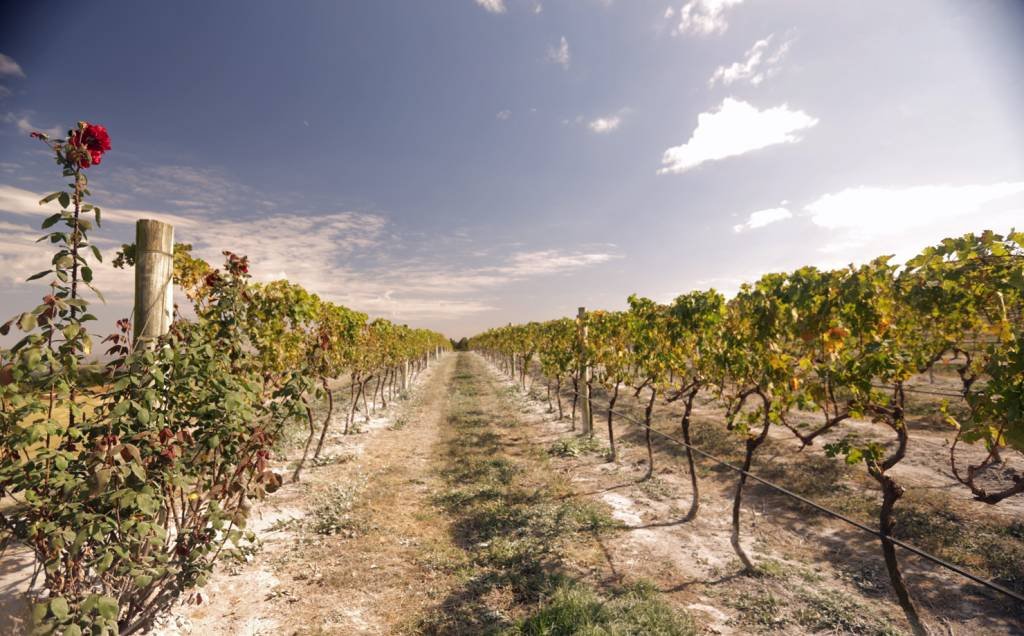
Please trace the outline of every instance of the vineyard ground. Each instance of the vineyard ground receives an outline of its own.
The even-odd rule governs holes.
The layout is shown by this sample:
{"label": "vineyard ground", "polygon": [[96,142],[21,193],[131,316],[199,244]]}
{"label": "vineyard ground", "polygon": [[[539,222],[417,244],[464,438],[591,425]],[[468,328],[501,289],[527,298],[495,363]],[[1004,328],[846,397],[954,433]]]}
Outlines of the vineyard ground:
{"label": "vineyard ground", "polygon": [[642,585],[626,587],[605,556],[606,542],[618,533],[610,508],[599,500],[574,493],[569,480],[553,469],[544,445],[533,438],[531,426],[544,422],[522,413],[516,396],[473,354],[446,355],[421,377],[411,396],[386,413],[386,425],[358,435],[333,437],[327,456],[335,459],[307,470],[301,484],[288,484],[257,509],[252,527],[261,535],[261,549],[244,562],[222,565],[202,592],[201,604],[184,603],[153,632],[165,636],[176,634],[460,634],[519,629],[519,624],[544,625],[565,611],[573,626],[585,623],[645,634],[647,626],[668,634],[696,633],[688,616],[661,601],[659,593]]}
{"label": "vineyard ground", "polygon": [[[374,415],[358,434],[345,436],[336,422],[323,458],[255,508],[250,527],[259,536],[258,546],[218,566],[207,586],[163,618],[153,634],[465,634],[501,631],[533,633],[565,627],[602,627],[615,633],[802,634],[836,633],[898,634],[907,627],[891,597],[876,540],[800,507],[762,487],[750,486],[744,501],[743,543],[760,568],[756,576],[743,575],[729,543],[729,516],[735,475],[702,463],[702,506],[695,520],[684,521],[689,503],[689,478],[679,449],[657,442],[654,478],[644,480],[646,456],[641,430],[617,420],[621,457],[613,464],[605,458],[605,426],[597,402],[593,443],[579,436],[568,419],[560,420],[547,407],[540,381],[526,394],[475,353],[448,354],[418,377],[410,395]],[[1019,507],[991,510],[964,497],[944,471],[945,431],[929,422],[914,421],[912,452],[900,474],[910,487],[903,505],[917,535],[907,538],[984,573],[1020,574],[1022,553],[996,554],[1007,542],[979,543],[976,537],[1020,525]],[[930,621],[942,634],[1021,634],[1022,611],[914,558],[903,559],[909,582]],[[789,438],[777,434],[764,448],[753,469],[823,503],[869,519],[877,492],[858,472],[822,456],[820,443],[793,458]],[[720,426],[720,412],[707,402],[697,412],[695,444],[734,460],[739,446]],[[3,602],[17,598],[12,592],[25,581],[25,563],[3,574]],[[661,408],[654,427],[674,435],[679,427],[674,408]],[[286,474],[300,453],[296,436],[277,468]],[[640,402],[627,398],[616,407],[639,416]],[[344,418],[344,382],[339,382],[336,420]],[[855,425],[866,434],[873,425],[864,421]]]}
{"label": "vineyard ground", "polygon": [[[689,507],[690,484],[682,448],[655,436],[655,477],[646,481],[647,459],[642,428],[615,417],[620,459],[615,464],[606,461],[605,391],[597,389],[594,396],[595,437],[601,449],[566,459],[565,470],[616,508],[616,516],[632,528],[629,534],[635,550],[624,558],[628,564],[647,562],[652,577],[662,567],[664,585],[697,591],[697,601],[688,606],[713,629],[725,633],[739,626],[739,632],[883,633],[907,628],[890,592],[877,540],[843,523],[832,520],[759,484],[747,484],[743,504],[743,545],[761,567],[761,577],[734,577],[740,566],[729,543],[730,512],[736,474],[702,460],[697,472],[702,476],[702,505],[697,519],[683,523]],[[948,426],[915,416],[910,423],[912,443],[906,460],[893,471],[907,488],[897,529],[903,539],[1019,590],[1024,584],[1024,543],[1021,501],[994,507],[973,501],[948,471]],[[879,496],[877,486],[857,467],[826,457],[821,447],[834,435],[798,453],[789,432],[778,426],[753,463],[753,471],[823,504],[875,526]],[[909,554],[902,561],[911,586],[933,624],[942,631],[960,634],[1016,634],[1024,630],[1024,609]],[[694,412],[694,444],[738,465],[742,457],[742,441],[724,430],[722,411],[706,398]],[[534,375],[523,408],[547,419],[563,449],[567,440],[578,440],[567,421],[559,422],[547,405],[542,379]],[[656,408],[653,428],[679,438],[679,408]],[[642,421],[645,395],[635,400],[623,390],[615,410]],[[857,420],[848,427],[874,440],[893,437],[882,425]],[[972,461],[982,458],[983,449],[969,449]],[[563,395],[566,409],[573,398]]]}
{"label": "vineyard ground", "polygon": [[[639,583],[654,607],[671,608],[684,626],[690,619],[699,633],[839,633],[896,634],[907,628],[891,597],[875,539],[800,508],[762,488],[751,487],[744,508],[744,544],[761,568],[760,576],[743,576],[728,540],[733,474],[702,466],[704,492],[699,517],[682,523],[689,503],[688,477],[677,449],[658,445],[655,477],[645,482],[646,456],[640,431],[617,422],[623,445],[620,461],[609,464],[600,449],[605,423],[596,416],[596,452],[546,408],[537,383],[529,397],[474,353],[446,356],[420,378],[411,398],[375,418],[362,435],[332,437],[326,463],[308,470],[302,483],[287,486],[267,501],[254,524],[263,546],[249,561],[221,567],[203,593],[203,604],[181,606],[159,632],[164,634],[389,633],[479,633],[529,622],[554,592],[556,606],[566,580],[611,605]],[[1020,627],[1020,613],[951,575],[910,558],[904,560],[908,578],[933,625],[954,634],[1013,634]],[[850,512],[870,513],[871,483],[821,457],[820,444],[792,464],[785,461],[788,439],[778,435],[755,464],[755,470]],[[944,431],[919,422],[913,435],[918,450],[903,478],[912,481],[908,505],[961,507],[959,490],[934,486]],[[728,456],[736,450],[714,422],[720,414],[709,404],[701,407],[696,428],[701,444]],[[551,534],[546,515],[565,515],[564,504],[591,521]],[[484,495],[498,488],[497,501],[520,501],[516,509],[495,511]],[[981,510],[972,522],[1003,523],[1014,516]],[[669,433],[679,426],[669,409],[654,424]],[[517,474],[511,484],[493,476],[495,468]],[[503,541],[508,536],[533,538],[524,545]],[[636,415],[639,403],[620,405]],[[923,517],[926,531],[935,531],[934,523]],[[551,453],[568,445],[572,453]]]}

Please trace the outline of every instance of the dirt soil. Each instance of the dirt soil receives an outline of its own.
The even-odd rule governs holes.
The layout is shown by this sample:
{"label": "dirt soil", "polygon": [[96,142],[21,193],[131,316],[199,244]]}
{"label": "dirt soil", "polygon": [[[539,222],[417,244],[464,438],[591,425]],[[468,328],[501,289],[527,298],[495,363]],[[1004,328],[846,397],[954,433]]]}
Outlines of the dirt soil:
{"label": "dirt soil", "polygon": [[[410,397],[379,413],[364,433],[332,436],[324,463],[306,469],[302,483],[288,485],[259,506],[251,526],[260,538],[260,549],[245,559],[220,565],[208,585],[163,620],[154,634],[322,634],[480,633],[458,611],[487,615],[490,626],[513,625],[523,614],[499,587],[466,604],[467,580],[471,580],[478,547],[463,544],[450,512],[437,504],[452,484],[443,477],[451,468],[451,406],[458,396],[457,368],[476,377],[483,387],[470,408],[474,415],[500,421],[495,443],[525,471],[565,492],[563,496],[596,506],[612,516],[619,527],[580,539],[564,559],[570,575],[603,591],[639,581],[651,581],[664,600],[692,617],[700,632],[711,634],[906,633],[908,626],[890,594],[876,539],[790,505],[764,489],[750,488],[743,502],[743,545],[760,568],[757,576],[744,575],[729,542],[729,514],[734,486],[733,476],[702,466],[702,503],[696,519],[684,521],[689,504],[689,479],[682,456],[659,449],[653,478],[645,480],[646,454],[641,437],[623,430],[620,461],[608,462],[600,446],[605,424],[597,417],[594,449],[560,454],[549,452],[556,444],[581,441],[569,420],[558,420],[536,390],[527,396],[476,353],[447,354],[420,377]],[[959,578],[911,558],[903,558],[908,580],[929,623],[941,634],[1022,634],[1021,609],[1008,606]],[[919,461],[907,462],[906,479],[941,451],[937,439],[921,435]]]}

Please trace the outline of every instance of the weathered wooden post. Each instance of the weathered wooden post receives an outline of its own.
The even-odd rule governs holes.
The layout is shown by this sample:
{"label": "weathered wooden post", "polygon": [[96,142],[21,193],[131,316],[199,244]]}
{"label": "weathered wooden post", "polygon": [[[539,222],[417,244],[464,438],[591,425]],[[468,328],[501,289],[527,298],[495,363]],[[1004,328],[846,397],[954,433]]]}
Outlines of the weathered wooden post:
{"label": "weathered wooden post", "polygon": [[137,222],[136,231],[135,292],[134,317],[134,332],[135,340],[160,337],[168,332],[173,318],[173,256],[174,234],[172,225],[157,220],[143,219]]}
{"label": "weathered wooden post", "polygon": [[591,370],[586,360],[585,352],[587,339],[586,314],[586,307],[579,307],[578,312],[579,338],[579,371],[578,394],[581,404],[581,426],[583,434],[592,435],[593,431],[593,422],[591,406],[591,392],[590,388],[591,376]]}

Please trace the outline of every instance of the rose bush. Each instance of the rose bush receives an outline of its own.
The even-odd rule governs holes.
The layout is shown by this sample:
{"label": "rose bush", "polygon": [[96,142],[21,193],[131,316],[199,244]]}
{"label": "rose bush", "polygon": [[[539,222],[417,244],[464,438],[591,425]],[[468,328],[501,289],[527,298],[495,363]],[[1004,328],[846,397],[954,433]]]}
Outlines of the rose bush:
{"label": "rose bush", "polygon": [[[15,541],[33,550],[42,582],[32,611],[36,633],[133,633],[145,628],[185,592],[204,583],[216,560],[243,540],[251,501],[279,488],[282,477],[270,470],[272,450],[286,426],[309,418],[311,399],[356,358],[351,347],[368,345],[366,315],[328,311],[333,306],[302,290],[317,313],[308,314],[267,296],[263,287],[250,283],[248,258],[225,251],[225,268],[216,271],[190,254],[190,246],[175,246],[174,281],[194,304],[194,320],[175,319],[168,334],[142,347],[133,346],[130,320],[118,321],[117,332],[107,338],[107,363],[89,362],[95,347],[87,326],[95,320],[79,286],[92,287],[94,262],[101,261],[101,252],[88,241],[88,231],[101,220],[101,209],[84,202],[89,190],[83,169],[99,163],[111,144],[104,126],[82,122],[61,141],[32,133],[50,147],[65,176],[73,177],[71,189],[44,196],[42,205],[56,201],[62,208],[42,222],[46,240],[56,248],[49,268],[30,277],[50,279],[42,303],[0,325],[0,334],[16,328],[25,334],[11,348],[0,351],[0,546]],[[403,360],[416,360],[448,342],[439,335],[405,328],[390,330],[391,339],[372,342],[381,352],[357,357],[377,360],[371,371],[385,378]],[[116,261],[124,267],[134,262],[134,249],[126,245]]]}

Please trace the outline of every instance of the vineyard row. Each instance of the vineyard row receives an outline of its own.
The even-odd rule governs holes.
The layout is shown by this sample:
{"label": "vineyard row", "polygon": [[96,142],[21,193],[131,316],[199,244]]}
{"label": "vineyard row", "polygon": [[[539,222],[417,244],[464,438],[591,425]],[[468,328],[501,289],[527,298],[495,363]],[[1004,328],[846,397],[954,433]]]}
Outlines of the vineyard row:
{"label": "vineyard row", "polygon": [[[742,497],[753,459],[774,426],[794,436],[801,450],[828,433],[825,453],[862,466],[882,491],[877,530],[892,588],[915,633],[927,632],[900,569],[893,532],[895,508],[906,490],[891,471],[905,458],[910,441],[906,416],[910,380],[941,365],[955,369],[960,391],[950,391],[938,409],[956,434],[948,456],[953,475],[978,501],[993,505],[1024,492],[1024,475],[1017,473],[994,485],[985,471],[1002,462],[1005,452],[1024,453],[1024,233],[1012,232],[1005,236],[988,231],[944,240],[900,266],[883,256],[865,265],[825,271],[808,266],[790,273],[768,274],[728,299],[714,290],[685,293],[666,305],[631,295],[627,311],[583,311],[576,317],[496,328],[469,339],[468,346],[488,356],[525,387],[531,364],[537,364],[557,397],[559,417],[563,416],[562,387],[580,397],[584,433],[593,434],[590,404],[595,386],[607,395],[607,434],[612,462],[617,454],[613,416],[621,392],[646,395],[643,423],[650,475],[654,468],[650,419],[659,400],[682,403],[681,428],[691,479],[694,515],[699,507],[699,487],[690,430],[694,401],[699,393],[712,396],[725,412],[725,427],[743,441],[744,453],[732,506],[732,546],[747,570],[755,567],[739,542]],[[842,432],[856,420],[866,418],[884,424],[891,437],[870,439]],[[987,452],[982,462],[964,465],[957,450],[967,443],[983,444]]]}

